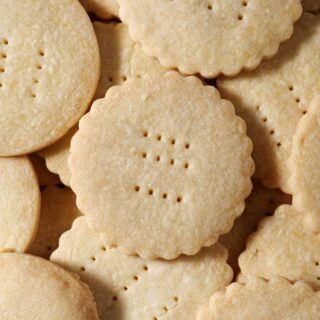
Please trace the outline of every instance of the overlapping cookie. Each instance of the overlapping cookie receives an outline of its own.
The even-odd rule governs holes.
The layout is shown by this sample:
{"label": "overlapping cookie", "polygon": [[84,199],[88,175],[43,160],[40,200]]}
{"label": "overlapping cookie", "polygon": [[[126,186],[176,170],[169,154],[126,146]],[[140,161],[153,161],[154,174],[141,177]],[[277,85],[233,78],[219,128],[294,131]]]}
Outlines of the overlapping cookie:
{"label": "overlapping cookie", "polygon": [[39,319],[55,320],[59,319],[78,320],[99,320],[95,304],[92,295],[87,286],[79,281],[76,276],[69,273],[63,269],[43,259],[29,255],[13,253],[0,253],[0,281],[1,285],[0,316],[1,319]]}
{"label": "overlapping cookie", "polygon": [[292,154],[290,160],[291,177],[290,182],[293,195],[293,203],[300,211],[306,214],[306,218],[305,221],[310,228],[311,231],[319,232],[320,224],[320,97],[316,97],[313,102],[308,113],[303,117],[299,123],[296,134],[294,137],[293,142]]}
{"label": "overlapping cookie", "polygon": [[69,164],[71,171],[71,185],[77,196],[77,203],[81,212],[88,216],[91,227],[97,231],[105,233],[110,245],[114,245],[127,254],[138,254],[144,258],[158,258],[173,259],[183,253],[190,255],[196,254],[203,246],[210,246],[215,243],[220,235],[230,230],[236,217],[240,215],[244,208],[244,200],[251,191],[251,176],[255,167],[251,158],[252,144],[247,136],[244,122],[235,115],[232,103],[221,99],[218,92],[215,88],[203,85],[199,79],[194,77],[185,78],[174,71],[161,76],[130,79],[123,85],[109,89],[104,99],[97,100],[92,107],[90,112],[81,119],[79,130],[72,140]]}
{"label": "overlapping cookie", "polygon": [[232,276],[231,268],[226,263],[227,255],[226,251],[221,245],[217,244],[210,248],[203,249],[197,256],[188,257],[184,256],[172,261],[147,261],[135,256],[128,256],[119,252],[117,248],[109,246],[98,234],[93,232],[87,225],[87,217],[80,217],[74,223],[72,229],[62,236],[59,247],[51,257],[52,261],[75,273],[79,274],[82,280],[87,283],[92,291],[97,303],[98,312],[101,320],[118,319],[128,320],[139,319],[195,319],[197,311],[202,304],[206,303],[212,293],[223,288],[230,283]]}
{"label": "overlapping cookie", "polygon": [[273,217],[265,218],[261,223],[257,232],[251,235],[247,243],[247,249],[239,256],[239,263],[241,271],[241,279],[250,275],[254,275],[269,279],[274,276],[282,276],[292,281],[302,280],[307,282],[315,288],[320,288],[320,239],[319,235],[311,232],[304,226],[304,213],[299,212],[292,206],[284,205],[278,208]]}
{"label": "overlapping cookie", "polygon": [[46,165],[45,160],[36,153],[34,153],[29,155],[29,157],[31,161],[37,176],[38,180],[39,186],[42,187],[53,185],[59,185],[61,182],[58,175],[55,174],[49,171]]}
{"label": "overlapping cookie", "polygon": [[260,220],[265,217],[273,214],[275,210],[279,205],[291,202],[291,196],[285,194],[278,190],[274,190],[263,187],[259,181],[254,181],[253,189],[250,195],[246,200],[245,209],[243,213],[235,222],[234,226],[228,234],[223,235],[219,238],[219,242],[225,246],[228,251],[228,262],[233,268],[235,275],[239,273],[238,259],[239,255],[245,250],[245,245],[247,237],[256,229]]}
{"label": "overlapping cookie", "polygon": [[0,244],[0,252],[5,251],[14,251],[25,252],[32,242],[37,231],[40,212],[40,191],[36,175],[29,159],[25,156],[19,157],[0,157]]}
{"label": "overlapping cookie", "polygon": [[308,109],[314,97],[320,93],[320,82],[318,81],[320,72],[320,61],[317,56],[320,49],[320,16],[304,13],[301,19],[297,24],[292,38],[280,47],[279,53],[270,61],[262,63],[258,69],[252,72],[246,72],[232,79],[222,78],[218,79],[218,86],[222,96],[232,101],[236,108],[236,112],[246,121],[248,128],[248,134],[253,141],[254,145],[253,157],[256,164],[256,176],[268,187],[274,188],[279,187],[283,190],[290,193],[288,182],[290,172],[287,161],[291,154],[292,146],[292,139],[295,133],[298,122]]}
{"label": "overlapping cookie", "polygon": [[77,216],[78,218],[81,214],[76,205],[76,198],[74,193],[68,188],[60,188],[55,186],[51,186],[44,189],[41,193],[41,210],[39,227],[35,238],[28,252],[35,255],[45,258],[49,258],[51,254],[58,246],[60,236],[66,231],[71,228],[72,223]]}
{"label": "overlapping cookie", "polygon": [[[113,24],[109,23],[93,22],[98,41],[101,57],[101,75],[95,95],[95,99],[101,98],[105,96],[106,92],[110,87],[124,83],[127,79],[135,77],[141,77],[147,74],[152,75],[161,75],[167,71],[155,58],[151,58],[145,55],[140,45],[133,42],[129,35],[127,27],[123,23]],[[55,173],[58,173],[63,183],[68,186],[70,185],[70,174],[67,162],[70,154],[69,150],[72,137],[77,130],[77,127],[73,127],[61,140],[38,153],[45,158],[48,169]]]}
{"label": "overlapping cookie", "polygon": [[43,1],[23,0],[13,1],[0,0],[0,7],[0,106],[0,156],[7,156],[20,155],[33,152],[45,147],[55,142],[65,134],[75,124],[88,108],[95,91],[99,77],[99,54],[97,41],[90,20],[85,11],[77,0],[51,0]]}
{"label": "overlapping cookie", "polygon": [[208,306],[202,308],[196,320],[268,320],[272,319],[277,320],[312,320],[317,319],[320,311],[320,293],[315,291],[304,282],[291,283],[285,279],[280,277],[271,278],[269,282],[255,277],[249,277],[245,283],[234,283],[230,285],[223,291],[215,293],[211,298]]}
{"label": "overlapping cookie", "polygon": [[292,35],[294,22],[298,20],[302,11],[300,0],[261,0],[257,1],[247,0],[237,0],[209,1],[205,0],[191,1],[180,0],[170,1],[148,0],[118,0],[120,7],[120,19],[129,26],[130,34],[134,40],[142,44],[143,48],[148,55],[157,57],[164,66],[171,68],[177,68],[184,74],[195,74],[199,73],[206,78],[213,78],[222,73],[229,76],[239,73],[242,68],[255,69],[265,57],[269,58],[276,54],[280,43],[288,39]]}

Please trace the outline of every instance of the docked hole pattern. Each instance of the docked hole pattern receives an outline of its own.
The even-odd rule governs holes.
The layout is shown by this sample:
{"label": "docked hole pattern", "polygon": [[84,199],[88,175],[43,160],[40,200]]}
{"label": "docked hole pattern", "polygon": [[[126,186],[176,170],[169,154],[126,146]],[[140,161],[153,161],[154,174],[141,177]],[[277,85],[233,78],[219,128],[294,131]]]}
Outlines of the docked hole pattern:
{"label": "docked hole pattern", "polygon": [[289,92],[291,93],[293,98],[297,104],[299,109],[301,110],[302,115],[305,115],[307,112],[307,110],[302,107],[302,100],[300,96],[299,96],[295,93],[296,91],[294,85],[290,84],[289,83],[288,88]]}
{"label": "docked hole pattern", "polygon": [[[126,294],[130,293],[130,289],[134,287],[134,285],[143,280],[144,276],[150,272],[150,267],[147,263],[140,265],[138,272],[134,273],[131,278],[128,279],[128,281],[117,294],[113,294],[109,299],[110,299],[112,303],[118,303],[121,299],[122,295],[126,295]],[[94,265],[99,259],[103,259],[103,257],[99,257],[109,251],[107,250],[112,250],[116,246],[109,246],[102,244],[97,248],[96,253],[88,257],[89,262],[87,265],[83,264],[78,268],[82,273],[89,272],[92,265]],[[179,301],[179,297],[174,295],[171,299],[168,304],[163,304],[159,311],[159,315],[155,316],[151,316],[150,320],[158,319],[165,314],[174,309],[178,305]],[[91,261],[91,266],[90,264]]]}
{"label": "docked hole pattern", "polygon": [[37,98],[37,88],[39,84],[40,81],[39,81],[41,73],[43,69],[44,60],[45,54],[45,52],[43,48],[39,48],[37,52],[37,61],[35,67],[34,76],[32,80],[32,88],[30,94],[31,97],[35,99]]}
{"label": "docked hole pattern", "polygon": [[9,40],[6,38],[0,38],[0,88],[1,90],[4,86],[4,78],[6,70],[6,65],[8,56],[7,49],[9,45]]}
{"label": "docked hole pattern", "polygon": [[[186,158],[185,160],[178,160],[173,157],[169,157],[165,154],[155,153],[146,149],[138,152],[138,156],[142,161],[146,161],[151,164],[155,165],[155,166],[159,165],[163,166],[169,170],[178,169],[182,169],[186,172],[190,167],[190,162],[188,159],[190,154],[189,150],[191,146],[190,142],[181,141],[175,137],[168,137],[160,133],[153,133],[148,130],[141,130],[141,138],[146,141],[150,142],[154,144],[161,144],[165,148],[167,148],[169,153],[174,154],[174,151],[177,150],[181,153],[182,150]],[[171,193],[166,190],[162,190],[158,189],[154,186],[148,186],[137,183],[137,184],[133,186],[133,192],[143,195],[151,196],[158,199],[166,200],[170,200],[177,204],[183,203],[183,197],[181,194],[177,194]],[[153,169],[157,170],[156,166],[155,168]],[[181,174],[181,171],[178,173]]]}
{"label": "docked hole pattern", "polygon": [[263,109],[262,111],[261,106],[257,106],[256,108],[256,112],[258,115],[262,123],[267,129],[269,131],[270,137],[271,135],[275,144],[278,148],[282,146],[282,145],[281,141],[277,140],[276,139],[276,132],[274,128],[270,126],[268,121],[268,117],[263,114]]}

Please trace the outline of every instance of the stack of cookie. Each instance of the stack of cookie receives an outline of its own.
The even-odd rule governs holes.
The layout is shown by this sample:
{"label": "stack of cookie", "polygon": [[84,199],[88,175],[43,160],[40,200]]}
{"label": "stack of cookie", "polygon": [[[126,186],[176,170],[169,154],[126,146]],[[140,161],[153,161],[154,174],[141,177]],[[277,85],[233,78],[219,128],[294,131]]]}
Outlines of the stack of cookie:
{"label": "stack of cookie", "polygon": [[318,319],[320,310],[320,63],[320,31],[319,0],[178,0],[0,0],[0,267],[0,319],[137,320],[153,320]]}

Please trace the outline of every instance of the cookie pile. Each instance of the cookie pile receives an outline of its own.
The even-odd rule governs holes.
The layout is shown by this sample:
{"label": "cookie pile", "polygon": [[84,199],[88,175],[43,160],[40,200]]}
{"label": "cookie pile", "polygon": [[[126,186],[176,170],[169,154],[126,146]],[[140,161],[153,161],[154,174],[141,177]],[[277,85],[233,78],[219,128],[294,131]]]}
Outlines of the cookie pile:
{"label": "cookie pile", "polygon": [[153,320],[318,319],[320,310],[320,62],[320,0],[172,0],[17,0],[13,2],[0,0],[0,319]]}

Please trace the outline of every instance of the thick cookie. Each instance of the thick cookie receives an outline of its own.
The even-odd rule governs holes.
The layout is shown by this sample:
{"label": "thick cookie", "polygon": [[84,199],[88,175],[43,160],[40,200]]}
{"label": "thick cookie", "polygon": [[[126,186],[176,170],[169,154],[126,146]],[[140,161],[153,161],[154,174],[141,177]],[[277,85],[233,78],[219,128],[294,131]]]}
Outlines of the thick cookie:
{"label": "thick cookie", "polygon": [[304,282],[291,283],[284,278],[276,277],[268,281],[253,277],[249,277],[245,283],[233,283],[227,287],[224,291],[218,292],[211,297],[209,305],[203,308],[199,313],[197,320],[266,320],[314,320],[318,318],[320,310],[320,292],[316,292]]}
{"label": "thick cookie", "polygon": [[37,231],[40,212],[40,192],[37,178],[31,163],[27,156],[12,158],[0,157],[0,246],[0,251],[15,250],[13,251],[24,252],[31,244]]}
{"label": "thick cookie", "polygon": [[0,253],[0,281],[1,285],[0,314],[0,319],[23,319],[42,320],[40,319],[53,320],[61,319],[70,320],[98,320],[97,310],[91,293],[88,288],[73,275],[61,268],[43,259],[29,255],[13,253]]}
{"label": "thick cookie", "polygon": [[241,214],[244,208],[244,200],[251,191],[251,176],[255,167],[251,158],[252,144],[246,135],[246,129],[243,121],[235,116],[232,104],[221,99],[218,92],[215,88],[203,85],[198,78],[192,77],[185,78],[175,72],[158,77],[149,77],[130,79],[124,85],[111,88],[104,99],[96,101],[88,114],[81,119],[80,128],[72,140],[69,164],[71,171],[71,185],[77,196],[77,203],[81,212],[89,216],[89,224],[97,231],[105,233],[110,244],[115,244],[123,252],[130,254],[136,253],[145,258],[161,257],[167,259],[173,259],[183,253],[190,255],[195,254],[204,246],[210,246],[217,241],[220,234],[228,232],[232,226],[235,218]]}
{"label": "thick cookie", "polygon": [[14,1],[0,0],[0,137],[0,156],[19,155],[34,152],[55,142],[65,134],[75,124],[88,108],[95,91],[99,77],[99,52],[96,37],[90,21],[86,13],[77,0],[49,0],[45,1],[19,0]]}
{"label": "thick cookie", "polygon": [[120,7],[120,19],[129,26],[130,34],[134,40],[142,44],[143,48],[148,55],[157,57],[164,66],[171,68],[178,68],[182,73],[189,74],[199,73],[206,78],[213,78],[222,73],[229,76],[238,74],[242,68],[251,69],[256,68],[264,57],[272,57],[278,50],[279,44],[292,36],[294,22],[300,17],[302,10],[300,0],[260,0],[256,1],[248,0],[222,0],[218,1],[208,0],[189,1],[183,0],[168,1],[150,0],[118,0]]}
{"label": "thick cookie", "polygon": [[231,268],[226,263],[227,255],[226,251],[219,243],[210,248],[203,249],[199,254],[191,257],[182,256],[172,261],[157,260],[153,261],[146,261],[136,256],[130,256],[120,253],[118,249],[108,246],[104,240],[87,226],[87,217],[80,217],[74,223],[72,229],[62,236],[59,247],[51,256],[51,260],[67,269],[80,275],[81,279],[89,285],[95,297],[99,314],[101,320],[118,319],[126,320],[143,319],[158,319],[162,318],[176,320],[195,319],[196,313],[200,306],[208,301],[211,294],[229,284],[232,278]]}

